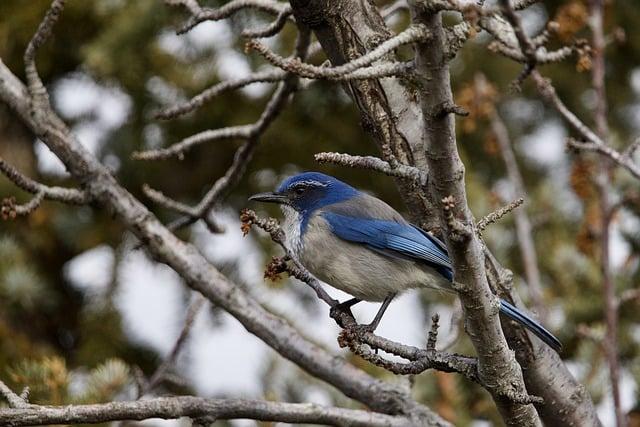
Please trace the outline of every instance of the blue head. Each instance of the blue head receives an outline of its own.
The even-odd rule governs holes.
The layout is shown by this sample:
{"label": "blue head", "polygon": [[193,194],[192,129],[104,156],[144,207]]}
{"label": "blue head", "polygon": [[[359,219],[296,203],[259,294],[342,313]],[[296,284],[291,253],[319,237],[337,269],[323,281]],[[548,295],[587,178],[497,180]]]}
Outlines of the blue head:
{"label": "blue head", "polygon": [[265,202],[276,203],[289,206],[298,212],[301,216],[303,221],[309,218],[310,214],[317,210],[329,205],[347,200],[359,194],[358,190],[339,180],[331,176],[316,172],[305,172],[290,177],[284,180],[275,192],[261,193],[250,197],[250,200]]}

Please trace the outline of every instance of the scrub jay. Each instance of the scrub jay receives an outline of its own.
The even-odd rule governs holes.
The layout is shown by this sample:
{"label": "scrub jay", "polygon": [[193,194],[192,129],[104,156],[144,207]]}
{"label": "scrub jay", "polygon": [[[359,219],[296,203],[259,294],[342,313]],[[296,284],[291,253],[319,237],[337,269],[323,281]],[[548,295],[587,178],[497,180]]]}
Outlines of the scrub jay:
{"label": "scrub jay", "polygon": [[[319,279],[355,297],[340,304],[340,309],[347,309],[362,300],[383,303],[372,323],[368,326],[371,331],[375,329],[392,299],[399,293],[412,288],[425,287],[454,292],[452,285],[453,276],[452,267],[445,245],[440,240],[408,222],[394,209],[379,199],[364,193],[333,177],[318,172],[306,172],[287,178],[275,192],[256,194],[250,200],[280,204],[284,214],[283,228],[286,233],[286,244],[289,249],[309,271]],[[528,329],[555,350],[561,349],[561,343],[539,323],[506,301],[500,300],[500,312]]]}

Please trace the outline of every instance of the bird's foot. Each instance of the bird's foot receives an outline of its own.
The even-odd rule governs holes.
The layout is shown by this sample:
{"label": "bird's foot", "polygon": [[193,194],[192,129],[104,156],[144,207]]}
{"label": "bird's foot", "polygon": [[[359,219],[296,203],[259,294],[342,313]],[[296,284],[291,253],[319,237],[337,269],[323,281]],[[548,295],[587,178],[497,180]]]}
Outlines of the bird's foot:
{"label": "bird's foot", "polygon": [[336,321],[340,327],[345,328],[343,316],[347,316],[355,321],[355,318],[351,310],[352,306],[360,301],[359,299],[353,298],[336,305],[330,309],[330,317]]}
{"label": "bird's foot", "polygon": [[351,319],[355,319],[351,311],[351,307],[346,307],[339,304],[330,309],[330,317],[336,321],[340,327],[345,328],[343,316],[347,316],[351,318]]}

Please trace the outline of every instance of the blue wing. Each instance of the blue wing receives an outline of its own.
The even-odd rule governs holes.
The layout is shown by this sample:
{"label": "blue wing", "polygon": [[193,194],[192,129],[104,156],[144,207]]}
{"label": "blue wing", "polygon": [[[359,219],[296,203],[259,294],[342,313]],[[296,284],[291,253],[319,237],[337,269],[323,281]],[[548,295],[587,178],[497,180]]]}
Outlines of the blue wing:
{"label": "blue wing", "polygon": [[352,242],[364,244],[377,251],[389,256],[398,256],[422,261],[434,268],[448,280],[452,280],[451,263],[445,248],[441,241],[410,224],[387,220],[352,217],[331,212],[323,212],[322,217],[327,221],[333,233],[342,239]]}

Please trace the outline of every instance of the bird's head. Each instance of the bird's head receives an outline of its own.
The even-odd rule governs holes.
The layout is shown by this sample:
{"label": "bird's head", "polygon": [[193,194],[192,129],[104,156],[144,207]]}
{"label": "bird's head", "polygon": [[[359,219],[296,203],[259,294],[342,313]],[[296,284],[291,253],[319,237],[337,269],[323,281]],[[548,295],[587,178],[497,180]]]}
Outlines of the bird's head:
{"label": "bird's head", "polygon": [[305,172],[290,177],[284,180],[277,189],[273,192],[262,193],[251,196],[249,200],[272,203],[277,203],[282,205],[289,206],[298,212],[303,215],[309,215],[314,211],[323,207],[336,203],[347,200],[359,194],[358,190],[339,180],[331,176],[316,172]]}

